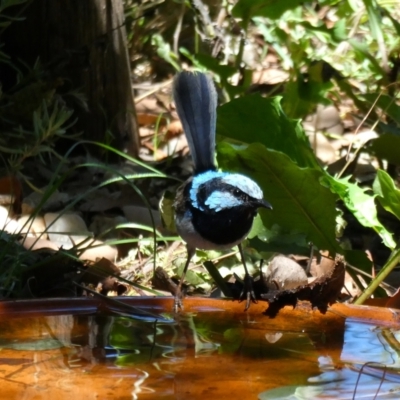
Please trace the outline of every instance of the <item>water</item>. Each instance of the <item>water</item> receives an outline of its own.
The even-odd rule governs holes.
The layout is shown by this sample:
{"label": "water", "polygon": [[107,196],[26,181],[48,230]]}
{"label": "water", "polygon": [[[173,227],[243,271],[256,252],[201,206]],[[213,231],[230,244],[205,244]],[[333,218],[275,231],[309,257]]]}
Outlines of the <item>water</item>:
{"label": "water", "polygon": [[218,310],[200,309],[196,312],[182,314],[178,320],[167,320],[171,315],[165,314],[163,320],[107,313],[46,315],[31,317],[0,317],[0,361],[1,399],[66,399],[70,400],[89,399],[276,399],[400,399],[400,328],[371,325],[358,320],[326,315],[321,317],[319,313],[302,317],[298,313],[280,315],[272,320],[263,315],[237,314]]}

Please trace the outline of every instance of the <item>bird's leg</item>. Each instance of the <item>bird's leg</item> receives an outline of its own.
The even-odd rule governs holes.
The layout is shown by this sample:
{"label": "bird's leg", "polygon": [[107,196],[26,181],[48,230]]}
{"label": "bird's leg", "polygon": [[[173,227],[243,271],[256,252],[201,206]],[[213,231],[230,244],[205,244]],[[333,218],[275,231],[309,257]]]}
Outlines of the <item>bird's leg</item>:
{"label": "bird's leg", "polygon": [[182,287],[185,276],[189,265],[191,260],[195,253],[195,248],[189,247],[187,244],[187,260],[182,273],[177,290],[176,291],[174,301],[174,306],[173,310],[176,314],[181,308],[183,311],[182,296]]}
{"label": "bird's leg", "polygon": [[243,283],[244,286],[242,291],[240,295],[240,299],[242,300],[246,299],[246,303],[245,312],[250,306],[250,302],[252,301],[257,304],[253,287],[253,280],[248,271],[245,260],[242,246],[240,243],[238,246],[239,251],[245,271],[245,275]]}

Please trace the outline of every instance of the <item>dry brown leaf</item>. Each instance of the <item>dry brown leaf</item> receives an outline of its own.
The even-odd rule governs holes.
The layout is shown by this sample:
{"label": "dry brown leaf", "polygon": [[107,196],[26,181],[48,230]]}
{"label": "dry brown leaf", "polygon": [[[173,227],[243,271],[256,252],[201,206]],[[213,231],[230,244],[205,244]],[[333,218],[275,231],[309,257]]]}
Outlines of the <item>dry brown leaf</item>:
{"label": "dry brown leaf", "polygon": [[320,260],[319,264],[315,258],[311,264],[310,272],[313,277],[318,278],[322,277],[327,274],[331,271],[333,270],[335,264],[335,260],[329,257],[329,253],[327,252],[321,252],[321,262]]}
{"label": "dry brown leaf", "polygon": [[174,120],[168,125],[166,135],[166,139],[170,139],[171,138],[180,135],[182,132],[183,134],[183,128],[181,122],[178,120]]}
{"label": "dry brown leaf", "polygon": [[328,305],[332,304],[336,301],[340,294],[344,284],[345,272],[345,262],[343,256],[337,256],[334,264],[332,270],[328,271],[326,274],[309,284],[301,286],[295,289],[280,291],[269,292],[260,296],[269,302],[269,306],[265,313],[271,317],[276,316],[280,309],[287,305],[292,305],[294,308],[299,300],[306,300],[310,302],[313,307],[317,307],[322,313],[326,312]]}
{"label": "dry brown leaf", "polygon": [[91,284],[96,285],[100,282],[102,287],[101,294],[106,295],[110,291],[116,291],[119,295],[126,291],[126,287],[124,286],[120,287],[115,277],[121,274],[120,270],[114,263],[109,260],[105,258],[101,258],[94,263],[89,265],[82,276],[81,281],[87,284]]}
{"label": "dry brown leaf", "polygon": [[105,244],[99,240],[92,240],[88,241],[85,241],[81,247],[86,249],[78,256],[82,260],[86,260],[95,262],[100,259],[105,258],[113,262],[118,256],[118,252],[115,248]]}
{"label": "dry brown leaf", "polygon": [[138,113],[137,116],[138,124],[141,126],[153,125],[164,126],[167,124],[167,120],[164,116],[160,118],[160,115],[155,114],[143,113]]}
{"label": "dry brown leaf", "polygon": [[0,179],[0,195],[6,196],[8,200],[7,204],[12,204],[14,213],[18,214],[21,212],[22,196],[22,186],[20,180],[13,176],[6,176],[1,178]]}
{"label": "dry brown leaf", "polygon": [[385,298],[385,306],[391,308],[395,308],[400,309],[400,289],[398,289],[394,294],[393,296],[388,299]]}
{"label": "dry brown leaf", "polygon": [[159,105],[159,103],[157,99],[152,97],[149,97],[144,99],[135,106],[137,114],[152,114],[157,116],[161,114],[161,113],[165,113],[167,110]]}

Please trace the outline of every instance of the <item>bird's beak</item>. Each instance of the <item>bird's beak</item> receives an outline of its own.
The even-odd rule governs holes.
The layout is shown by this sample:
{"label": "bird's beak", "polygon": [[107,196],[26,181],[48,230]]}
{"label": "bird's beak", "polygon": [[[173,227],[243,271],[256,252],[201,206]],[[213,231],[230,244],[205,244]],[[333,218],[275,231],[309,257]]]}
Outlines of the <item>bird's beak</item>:
{"label": "bird's beak", "polygon": [[273,209],[272,205],[263,199],[257,202],[257,208],[260,208]]}

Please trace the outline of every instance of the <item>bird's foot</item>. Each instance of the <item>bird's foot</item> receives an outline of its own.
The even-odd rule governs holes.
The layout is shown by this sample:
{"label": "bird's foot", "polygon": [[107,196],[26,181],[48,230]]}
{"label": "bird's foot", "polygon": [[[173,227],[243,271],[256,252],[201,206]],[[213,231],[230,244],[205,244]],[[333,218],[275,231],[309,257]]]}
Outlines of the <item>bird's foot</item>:
{"label": "bird's foot", "polygon": [[177,289],[174,299],[173,311],[174,313],[178,313],[179,311],[183,311],[184,307],[183,306],[183,295],[181,290],[179,289]]}
{"label": "bird's foot", "polygon": [[251,302],[256,303],[258,303],[257,302],[253,286],[253,278],[248,274],[246,274],[243,281],[243,289],[240,295],[240,301],[246,300],[245,312],[249,309],[250,305]]}

